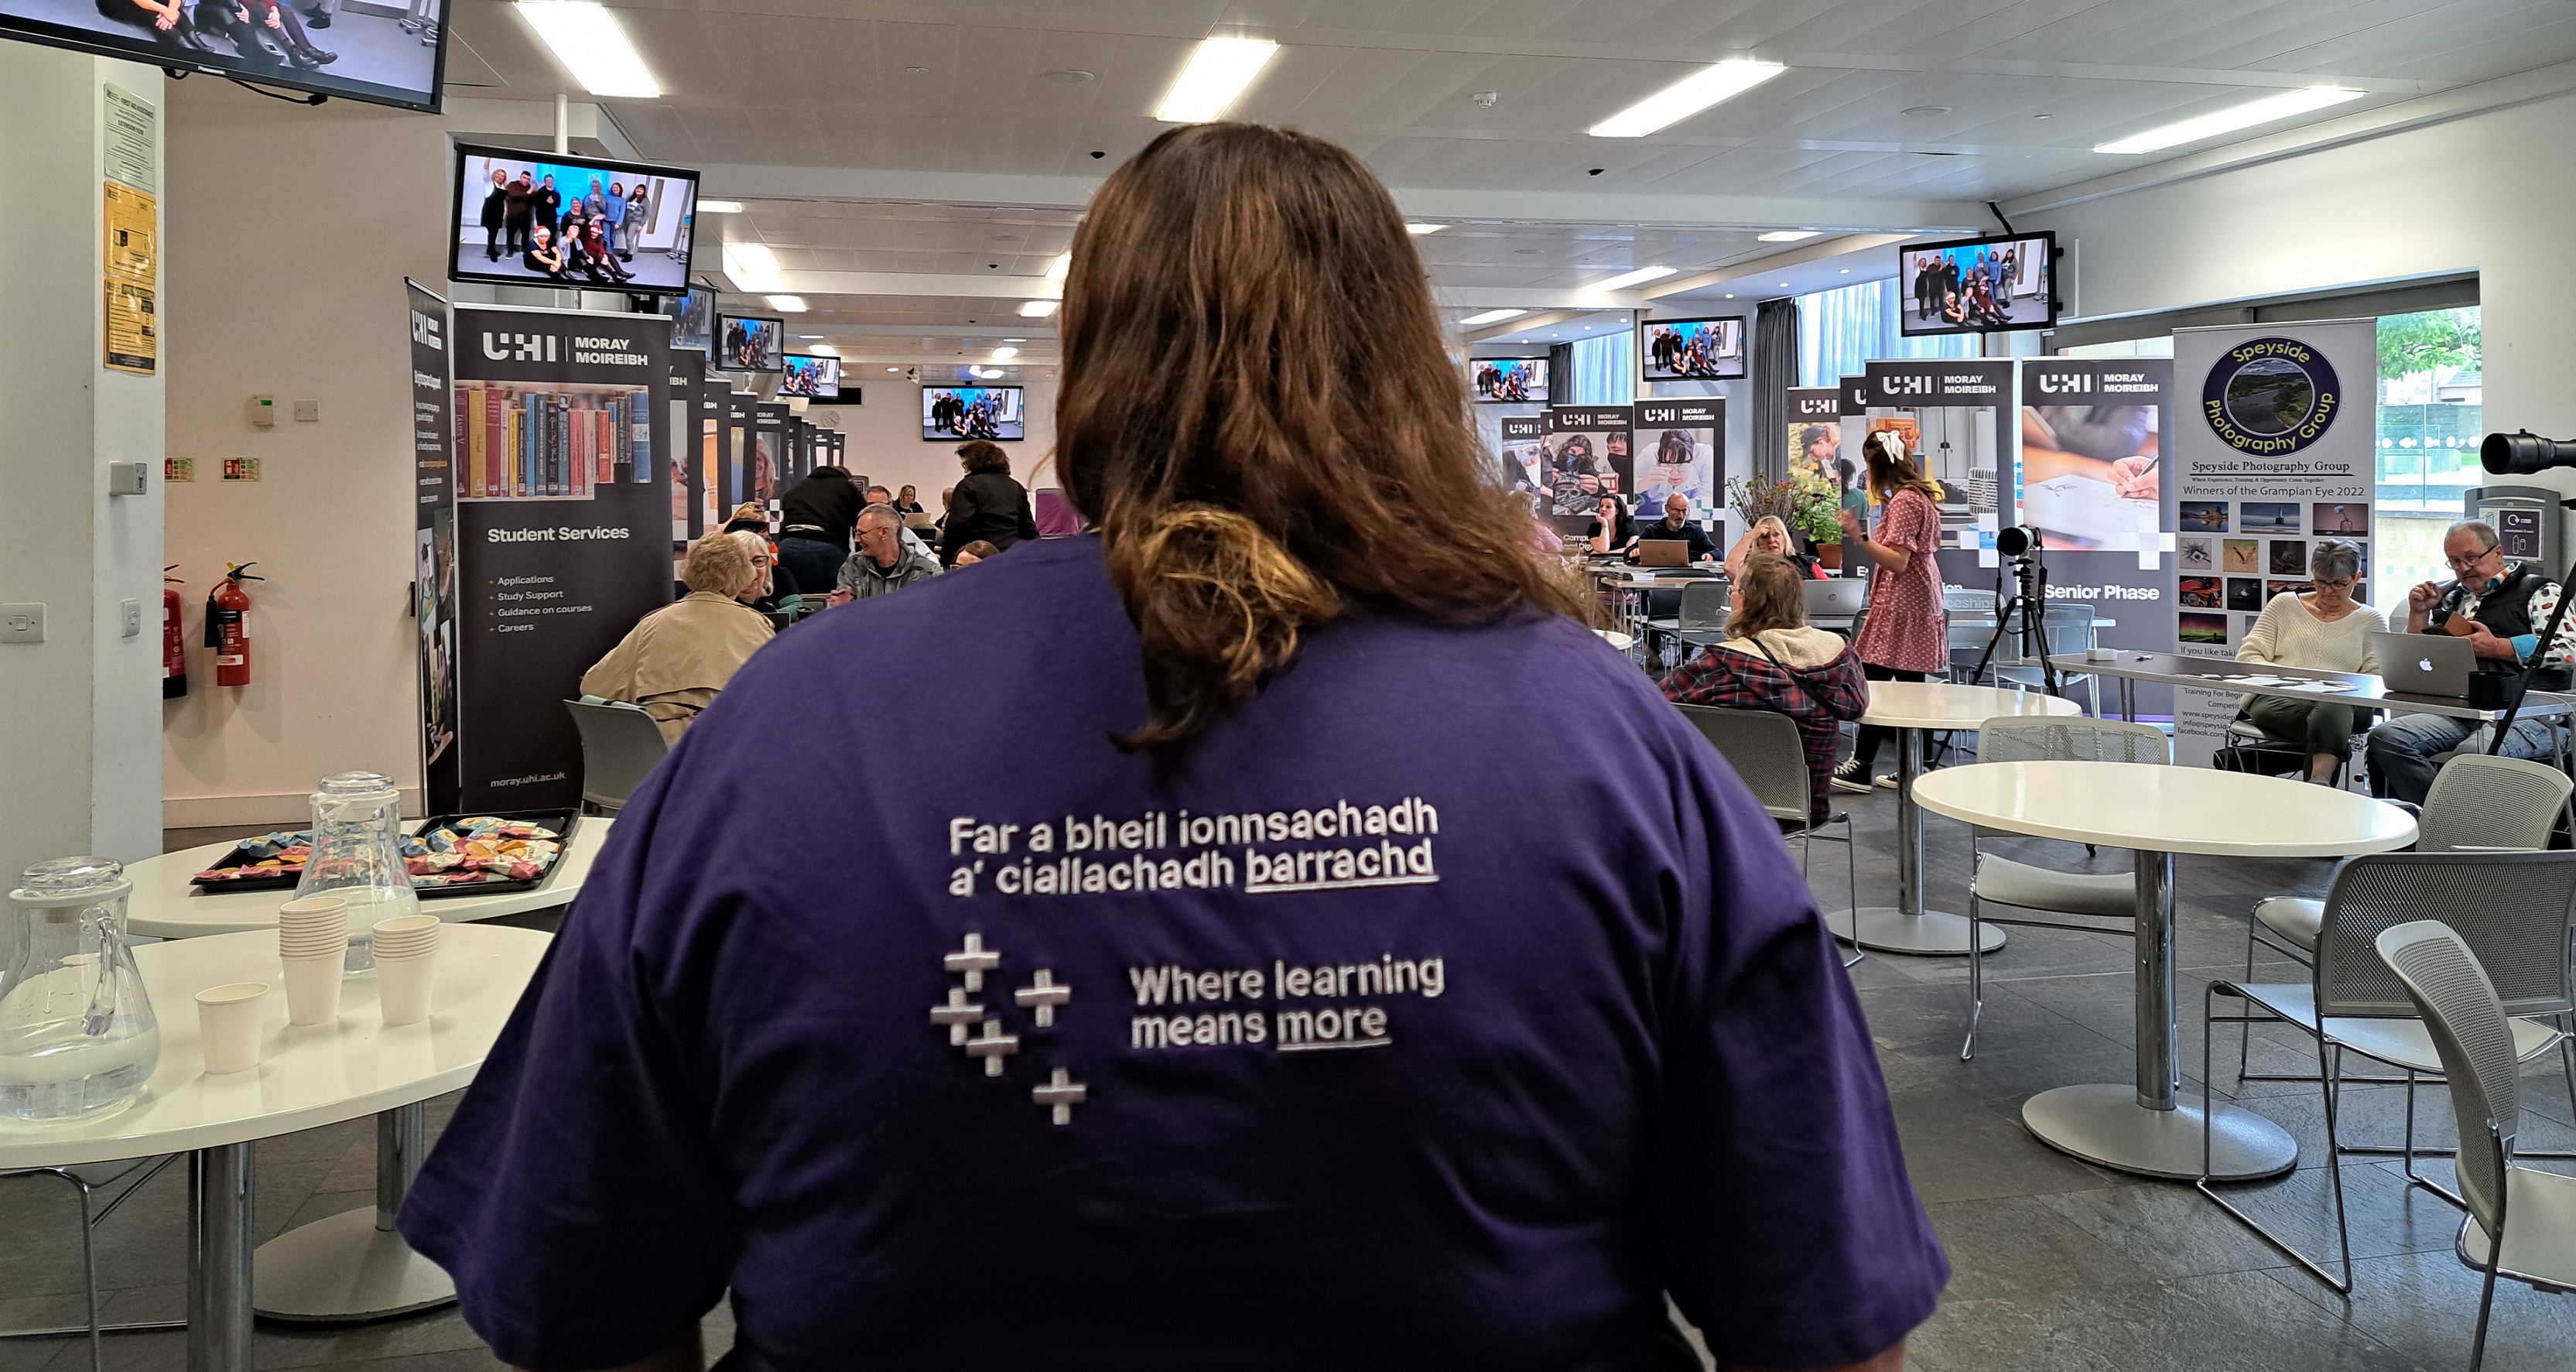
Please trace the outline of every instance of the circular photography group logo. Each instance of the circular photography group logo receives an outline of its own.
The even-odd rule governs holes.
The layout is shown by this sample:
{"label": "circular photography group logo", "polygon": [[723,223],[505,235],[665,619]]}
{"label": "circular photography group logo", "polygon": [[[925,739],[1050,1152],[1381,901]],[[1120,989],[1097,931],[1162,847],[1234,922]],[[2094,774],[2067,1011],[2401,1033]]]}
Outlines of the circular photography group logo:
{"label": "circular photography group logo", "polygon": [[2304,342],[2282,336],[2252,339],[2232,347],[2209,372],[2203,388],[2202,410],[2215,435],[2231,448],[2244,453],[2269,456],[2291,454],[2315,442],[2329,428],[2342,402],[2337,374],[2321,352]]}

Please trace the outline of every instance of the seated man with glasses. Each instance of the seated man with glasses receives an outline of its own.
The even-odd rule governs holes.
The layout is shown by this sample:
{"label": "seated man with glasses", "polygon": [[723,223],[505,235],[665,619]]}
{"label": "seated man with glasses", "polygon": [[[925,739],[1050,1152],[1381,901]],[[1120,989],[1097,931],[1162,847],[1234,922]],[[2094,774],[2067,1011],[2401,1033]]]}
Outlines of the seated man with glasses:
{"label": "seated man with glasses", "polygon": [[[2521,673],[2562,593],[2559,583],[2532,565],[2506,562],[2496,529],[2484,521],[2468,520],[2451,525],[2443,547],[2456,579],[2444,585],[2422,582],[2409,591],[2407,633],[2446,633],[2470,639],[2480,672]],[[2421,804],[2438,769],[2437,757],[2465,745],[2480,730],[2474,721],[2430,714],[2403,714],[2379,725],[2370,732],[2367,751],[2376,795]],[[2531,687],[2546,690],[2564,689],[2576,654],[2576,616],[2570,616],[2532,677]],[[2553,757],[2552,725],[2546,721],[2518,719],[2499,752],[2506,756],[2545,760]]]}

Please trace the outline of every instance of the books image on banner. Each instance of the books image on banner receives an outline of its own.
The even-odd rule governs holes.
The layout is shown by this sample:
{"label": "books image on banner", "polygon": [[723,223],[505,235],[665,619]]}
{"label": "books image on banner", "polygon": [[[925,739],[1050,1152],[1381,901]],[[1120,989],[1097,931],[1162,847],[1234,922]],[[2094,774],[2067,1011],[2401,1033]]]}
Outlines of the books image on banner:
{"label": "books image on banner", "polygon": [[651,481],[649,392],[646,388],[593,385],[515,385],[507,383],[467,382],[456,386],[460,466],[459,499],[467,500],[592,499],[598,487]]}

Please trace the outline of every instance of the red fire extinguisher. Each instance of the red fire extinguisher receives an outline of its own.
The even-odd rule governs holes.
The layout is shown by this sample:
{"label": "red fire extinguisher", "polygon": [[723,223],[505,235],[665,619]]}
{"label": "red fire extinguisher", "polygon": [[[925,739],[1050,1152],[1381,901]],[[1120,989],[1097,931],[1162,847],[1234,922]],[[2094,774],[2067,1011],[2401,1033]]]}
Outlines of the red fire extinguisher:
{"label": "red fire extinguisher", "polygon": [[173,586],[185,584],[181,579],[166,574],[176,568],[174,564],[165,568],[164,613],[164,679],[163,694],[165,699],[184,698],[188,692],[188,685],[182,628],[183,599]]}
{"label": "red fire extinguisher", "polygon": [[216,649],[217,683],[222,686],[245,686],[251,683],[250,649],[245,616],[252,603],[241,581],[265,579],[247,574],[245,568],[256,563],[230,564],[225,577],[208,597],[205,636],[206,646]]}

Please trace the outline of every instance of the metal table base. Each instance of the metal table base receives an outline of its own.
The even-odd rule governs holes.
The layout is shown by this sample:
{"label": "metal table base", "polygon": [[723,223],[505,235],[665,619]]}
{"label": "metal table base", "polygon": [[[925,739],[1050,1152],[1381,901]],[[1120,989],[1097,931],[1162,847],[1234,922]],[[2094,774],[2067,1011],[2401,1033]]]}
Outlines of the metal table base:
{"label": "metal table base", "polygon": [[[1924,730],[1909,727],[1898,729],[1898,906],[1867,907],[1830,914],[1826,922],[1837,938],[1872,952],[1933,956],[1965,956],[1969,950],[1969,922],[1959,914],[1923,908],[1923,874],[1924,816],[1912,790],[1922,770]],[[1980,924],[1982,951],[1990,953],[2002,948],[2008,939],[2002,925]]]}
{"label": "metal table base", "polygon": [[290,1230],[258,1248],[254,1265],[253,1305],[259,1315],[301,1322],[353,1322],[406,1314],[454,1301],[454,1283],[444,1271],[409,1247],[394,1227],[402,1202],[418,1173],[426,1149],[425,1104],[414,1104],[378,1114],[377,1203],[373,1210],[352,1210]]}

